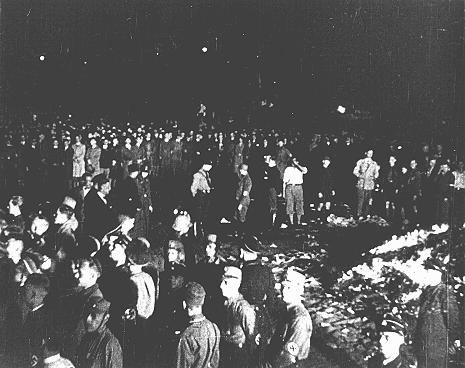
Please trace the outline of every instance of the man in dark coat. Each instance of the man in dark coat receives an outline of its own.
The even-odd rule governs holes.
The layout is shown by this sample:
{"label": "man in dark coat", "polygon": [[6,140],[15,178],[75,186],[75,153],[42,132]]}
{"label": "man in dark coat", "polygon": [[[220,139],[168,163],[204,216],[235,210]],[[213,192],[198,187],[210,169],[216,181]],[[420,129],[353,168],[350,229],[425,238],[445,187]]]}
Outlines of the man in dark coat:
{"label": "man in dark coat", "polygon": [[234,218],[241,224],[245,224],[247,212],[250,204],[250,194],[252,187],[252,182],[250,177],[248,173],[248,165],[244,164],[241,164],[239,170],[238,182],[236,188],[236,206],[237,206]]}
{"label": "man in dark coat", "polygon": [[420,306],[416,328],[413,339],[413,343],[414,351],[418,361],[418,368],[426,368],[430,367],[441,368],[447,368],[448,350],[453,341],[459,339],[459,308],[453,293],[449,290],[447,285],[442,282],[442,272],[436,264],[430,264],[426,278],[428,285],[420,295]]}
{"label": "man in dark coat", "polygon": [[318,209],[319,212],[325,211],[325,216],[329,210],[330,212],[331,205],[334,199],[335,193],[335,185],[333,176],[332,171],[330,167],[331,161],[329,156],[325,156],[322,161],[322,164],[318,178],[318,200],[319,204]]}
{"label": "man in dark coat", "polygon": [[76,363],[76,350],[85,332],[85,321],[84,313],[85,307],[92,297],[97,297],[102,298],[102,294],[97,283],[101,273],[100,267],[92,258],[78,260],[75,265],[76,277],[78,284],[77,289],[66,295],[61,298],[58,303],[58,329],[63,342],[63,356]]}
{"label": "man in dark coat", "polygon": [[52,312],[49,305],[45,304],[45,299],[48,294],[50,286],[50,281],[46,275],[36,273],[29,276],[22,290],[22,295],[26,309],[25,312],[24,323],[21,330],[23,338],[21,346],[18,347],[21,351],[23,358],[23,362],[32,367],[42,362],[43,358],[43,343],[49,337],[52,332]]}
{"label": "man in dark coat", "polygon": [[110,203],[108,197],[111,190],[111,186],[110,179],[101,173],[94,178],[95,190],[89,193],[84,200],[84,232],[89,235],[93,236],[100,241],[102,240],[103,236],[116,227],[117,223],[116,216]]}
{"label": "man in dark coat", "polygon": [[141,172],[136,181],[138,190],[138,194],[141,202],[141,210],[136,213],[135,222],[135,226],[131,234],[134,238],[139,237],[149,238],[150,224],[150,219],[153,212],[152,198],[151,189],[151,185],[149,177],[150,168],[147,164],[141,167]]}
{"label": "man in dark coat", "polygon": [[280,171],[278,170],[276,162],[276,158],[274,156],[270,156],[267,160],[267,167],[265,168],[263,180],[264,180],[264,186],[266,189],[267,208],[271,216],[271,226],[274,227],[276,219],[278,207],[278,194],[280,194],[282,190],[282,184]]}
{"label": "man in dark coat", "polygon": [[220,333],[218,327],[203,316],[202,309],[206,294],[204,289],[199,283],[191,282],[186,285],[183,299],[187,307],[187,311],[189,318],[189,324],[182,334],[179,341],[177,349],[176,368],[217,368],[219,365],[219,355]]}
{"label": "man in dark coat", "polygon": [[139,194],[137,183],[137,178],[139,174],[139,165],[135,164],[130,164],[128,167],[129,176],[123,179],[120,183],[115,189],[115,195],[113,196],[118,213],[127,213],[133,217],[136,215],[137,211],[141,210],[142,203]]}
{"label": "man in dark coat", "polygon": [[86,332],[78,348],[78,367],[83,368],[123,368],[123,358],[121,346],[118,341],[108,328],[106,324],[109,318],[109,313],[110,303],[101,297],[94,296],[89,299],[83,312]]}

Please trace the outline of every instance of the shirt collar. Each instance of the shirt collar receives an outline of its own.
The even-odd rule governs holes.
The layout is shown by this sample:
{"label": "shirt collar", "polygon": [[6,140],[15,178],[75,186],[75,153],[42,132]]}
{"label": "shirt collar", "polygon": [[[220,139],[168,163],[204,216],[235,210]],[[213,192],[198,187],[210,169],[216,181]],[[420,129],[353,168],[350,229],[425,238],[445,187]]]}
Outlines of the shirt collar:
{"label": "shirt collar", "polygon": [[195,323],[200,322],[206,319],[206,317],[202,314],[198,314],[200,315],[195,315],[190,317],[189,323],[191,324]]}

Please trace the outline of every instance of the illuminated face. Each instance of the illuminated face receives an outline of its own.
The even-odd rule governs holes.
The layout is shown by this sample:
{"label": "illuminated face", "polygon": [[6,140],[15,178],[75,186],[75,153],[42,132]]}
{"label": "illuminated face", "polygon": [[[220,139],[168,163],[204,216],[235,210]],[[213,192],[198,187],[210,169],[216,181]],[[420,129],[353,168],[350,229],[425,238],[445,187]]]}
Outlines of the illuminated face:
{"label": "illuminated face", "polygon": [[389,160],[389,164],[392,166],[394,166],[396,162],[396,158],[392,156],[390,156]]}
{"label": "illuminated face", "polygon": [[208,258],[212,258],[215,257],[216,251],[216,244],[214,243],[208,243],[205,248],[206,254]]}
{"label": "illuminated face", "polygon": [[106,313],[103,313],[92,311],[87,317],[85,320],[85,327],[87,332],[93,332],[97,331],[104,321],[107,315]]}
{"label": "illuminated face", "polygon": [[414,160],[413,159],[410,163],[410,168],[412,169],[416,169],[417,165],[417,162]]}
{"label": "illuminated face", "polygon": [[97,277],[95,270],[90,267],[88,262],[82,262],[77,269],[77,272],[75,276],[77,278],[78,282],[78,286],[87,289],[87,288],[92,286],[96,283]]}
{"label": "illuminated face", "polygon": [[380,346],[380,351],[385,358],[389,358],[397,356],[399,353],[400,346],[403,344],[404,340],[403,336],[397,333],[393,332],[382,332],[379,342]]}
{"label": "illuminated face", "polygon": [[177,250],[172,248],[169,248],[167,252],[168,262],[173,263],[178,261],[178,254],[179,254]]}
{"label": "illuminated face", "polygon": [[126,257],[125,248],[123,245],[116,243],[117,244],[113,244],[109,247],[110,255],[109,253],[109,258],[114,261],[117,265],[121,265],[125,263],[126,261]]}
{"label": "illuminated face", "polygon": [[287,282],[283,283],[282,282],[281,288],[282,300],[286,303],[291,303],[300,298],[302,294],[303,290],[297,286]]}
{"label": "illuminated face", "polygon": [[55,224],[64,224],[68,219],[67,215],[58,210],[57,209],[55,220]]}
{"label": "illuminated face", "polygon": [[240,286],[240,280],[235,278],[227,278],[223,279],[220,285],[220,288],[222,292],[222,294],[225,298],[229,298],[232,297],[237,294],[238,290]]}
{"label": "illuminated face", "polygon": [[371,149],[367,151],[366,156],[366,157],[371,159],[373,156],[373,149],[372,151]]}

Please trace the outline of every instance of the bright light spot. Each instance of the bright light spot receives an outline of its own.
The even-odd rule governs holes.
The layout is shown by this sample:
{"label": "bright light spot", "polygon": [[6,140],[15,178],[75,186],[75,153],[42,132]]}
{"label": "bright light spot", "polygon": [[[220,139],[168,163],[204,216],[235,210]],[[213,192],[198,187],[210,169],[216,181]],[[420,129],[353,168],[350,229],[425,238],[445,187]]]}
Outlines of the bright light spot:
{"label": "bright light spot", "polygon": [[44,61],[45,60],[45,56],[43,55],[42,54],[39,58],[40,61]]}
{"label": "bright light spot", "polygon": [[403,149],[402,148],[402,146],[400,145],[396,148],[399,150]]}
{"label": "bright light spot", "polygon": [[346,108],[340,105],[339,105],[337,109],[338,112],[342,114],[344,114],[346,110]]}
{"label": "bright light spot", "polygon": [[86,66],[88,62],[86,61],[83,62]]}
{"label": "bright light spot", "polygon": [[204,46],[202,49],[202,52],[205,53],[208,51],[208,48]]}

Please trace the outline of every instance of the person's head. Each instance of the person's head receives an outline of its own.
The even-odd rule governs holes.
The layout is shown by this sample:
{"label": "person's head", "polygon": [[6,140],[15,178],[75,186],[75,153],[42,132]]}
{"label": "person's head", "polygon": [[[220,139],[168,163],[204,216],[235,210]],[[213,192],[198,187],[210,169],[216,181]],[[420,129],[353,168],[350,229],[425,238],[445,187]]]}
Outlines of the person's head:
{"label": "person's head", "polygon": [[450,167],[448,163],[446,162],[442,164],[441,167],[441,171],[444,173],[446,173],[450,171]]}
{"label": "person's head", "polygon": [[167,258],[169,263],[183,263],[185,260],[185,252],[183,244],[180,241],[176,240],[169,240],[168,244],[167,253]]}
{"label": "person's head", "polygon": [[68,147],[71,145],[71,139],[69,137],[65,137],[63,140],[63,143],[66,149]]}
{"label": "person's head", "polygon": [[141,177],[145,179],[146,178],[149,176],[150,170],[149,166],[147,165],[143,165],[141,168]]}
{"label": "person's head", "polygon": [[62,344],[57,336],[53,335],[51,335],[46,338],[44,342],[44,351],[43,349],[44,354],[43,358],[46,359],[54,356],[59,355],[62,348]]}
{"label": "person's head", "polygon": [[102,194],[105,197],[109,194],[111,190],[111,186],[110,179],[103,174],[98,174],[93,180],[96,190]]}
{"label": "person's head", "polygon": [[112,140],[112,144],[114,147],[118,145],[119,143],[119,141],[117,137],[114,137]]}
{"label": "person's head", "polygon": [[205,161],[202,166],[202,170],[207,172],[211,170],[212,168],[212,162],[210,161]]}
{"label": "person's head", "polygon": [[57,209],[55,219],[55,224],[61,225],[63,224],[72,218],[74,214],[74,210],[70,206],[63,204]]}
{"label": "person's head", "polygon": [[140,136],[137,136],[136,140],[136,144],[140,146],[143,142],[143,136],[139,135]]}
{"label": "person's head", "polygon": [[442,153],[443,149],[443,146],[441,144],[437,144],[436,147],[437,154],[438,153]]}
{"label": "person's head", "polygon": [[109,141],[108,139],[104,139],[102,143],[102,148],[105,150],[107,150],[109,146]]}
{"label": "person's head", "polygon": [[86,189],[91,189],[93,185],[93,178],[92,174],[88,173],[84,173],[82,177],[83,187]]}
{"label": "person's head", "polygon": [[402,174],[406,174],[408,171],[408,170],[406,166],[402,166],[401,168],[401,172]]}
{"label": "person's head", "polygon": [[463,160],[459,160],[457,163],[457,167],[458,171],[463,171],[465,167],[465,164]]}
{"label": "person's head", "polygon": [[417,168],[417,161],[414,159],[410,161],[410,167],[413,171],[414,170]]}
{"label": "person's head", "polygon": [[152,258],[150,252],[150,244],[147,239],[140,237],[141,238],[134,239],[130,245],[127,250],[127,255],[130,264],[137,266],[145,266],[150,262]]}
{"label": "person's head", "polygon": [[121,242],[116,241],[108,244],[108,246],[109,258],[114,262],[116,267],[122,266],[122,265],[126,264],[127,258],[126,249],[126,245]]}
{"label": "person's head", "polygon": [[305,276],[291,268],[289,268],[285,273],[281,282],[281,292],[283,301],[287,304],[296,304],[301,302],[302,297],[304,290]]}
{"label": "person's head", "polygon": [[222,281],[220,287],[223,296],[228,299],[237,296],[239,293],[239,288],[241,284],[242,278],[242,272],[240,268],[233,266],[226,266],[223,274]]}
{"label": "person's head", "polygon": [[217,238],[216,234],[209,234],[207,238],[207,243],[205,247],[205,252],[207,257],[210,258],[214,258],[216,255],[216,250],[217,246],[216,244]]}
{"label": "person's head", "polygon": [[275,167],[276,165],[276,157],[274,156],[269,156],[268,161],[268,163],[267,161],[269,167]]}
{"label": "person's head", "polygon": [[173,230],[177,232],[182,235],[188,233],[188,232],[192,225],[191,219],[189,215],[187,214],[181,214],[176,217],[172,226]]}
{"label": "person's head", "polygon": [[7,257],[11,259],[14,263],[18,263],[21,258],[24,247],[24,243],[21,235],[12,233],[8,235],[8,239],[7,239],[5,248],[7,255]]}
{"label": "person's head", "polygon": [[16,215],[21,214],[21,208],[23,204],[23,197],[18,195],[15,195],[10,198],[8,205],[9,212]]}
{"label": "person's head", "polygon": [[437,162],[436,158],[431,158],[429,161],[429,166],[430,168],[434,168],[435,167]]}
{"label": "person's head", "polygon": [[150,132],[147,132],[145,135],[145,140],[148,142],[150,142],[152,138],[152,136]]}
{"label": "person's head", "polygon": [[111,303],[102,298],[103,297],[94,296],[89,299],[84,311],[85,321],[85,328],[88,333],[95,332],[104,328],[109,318],[109,312]]}
{"label": "person's head", "polygon": [[385,359],[395,359],[400,353],[400,347],[405,343],[404,330],[404,326],[401,320],[397,317],[393,315],[387,315],[383,320],[381,324],[380,331],[380,337],[379,341],[381,354],[383,355]]}
{"label": "person's head", "polygon": [[195,282],[190,282],[186,284],[184,291],[184,295],[183,300],[187,308],[188,315],[193,316],[198,315],[202,313],[202,309],[205,299],[206,292],[203,287],[199,283]]}
{"label": "person's head", "polygon": [[92,148],[95,148],[97,145],[97,140],[95,138],[91,138],[90,140],[90,144]]}
{"label": "person's head", "polygon": [[57,138],[54,138],[52,142],[53,148],[57,149],[59,146],[59,142]]}
{"label": "person's head", "polygon": [[284,142],[283,139],[278,139],[277,144],[278,147],[282,147],[284,146]]}
{"label": "person's head", "polygon": [[128,166],[128,172],[130,177],[132,178],[136,178],[138,176],[139,172],[140,169],[138,164],[133,163]]}
{"label": "person's head", "polygon": [[129,137],[128,136],[125,140],[125,145],[130,146],[131,144],[131,138]]}
{"label": "person's head", "polygon": [[78,135],[75,136],[75,141],[76,143],[80,143],[82,139],[82,136],[78,134]]}
{"label": "person's head", "polygon": [[41,236],[49,229],[49,221],[44,217],[40,215],[36,215],[33,219],[31,223],[31,231],[34,235]]}
{"label": "person's head", "polygon": [[84,289],[88,289],[97,283],[97,281],[101,274],[101,267],[99,263],[95,260],[89,257],[90,258],[83,258],[76,260],[76,264],[75,266],[76,272],[75,276],[78,282],[78,286]]}
{"label": "person's head", "polygon": [[390,166],[394,166],[395,165],[397,160],[394,156],[390,156],[389,159],[389,164]]}
{"label": "person's head", "polygon": [[130,230],[134,229],[135,219],[134,217],[129,215],[130,214],[119,214],[118,219],[120,226],[121,233],[126,234],[128,234]]}
{"label": "person's head", "polygon": [[368,149],[366,152],[366,157],[371,159],[372,158],[374,153],[373,149]]}
{"label": "person's head", "polygon": [[22,289],[22,293],[24,300],[25,304],[30,308],[34,308],[39,306],[44,303],[44,301],[49,292],[50,286],[50,280],[45,274],[34,273],[29,275]]}
{"label": "person's head", "polygon": [[329,157],[327,156],[323,158],[322,163],[323,167],[325,168],[329,167],[329,166],[331,162]]}
{"label": "person's head", "polygon": [[246,176],[248,173],[248,165],[246,164],[241,164],[240,167],[239,171],[242,176]]}

